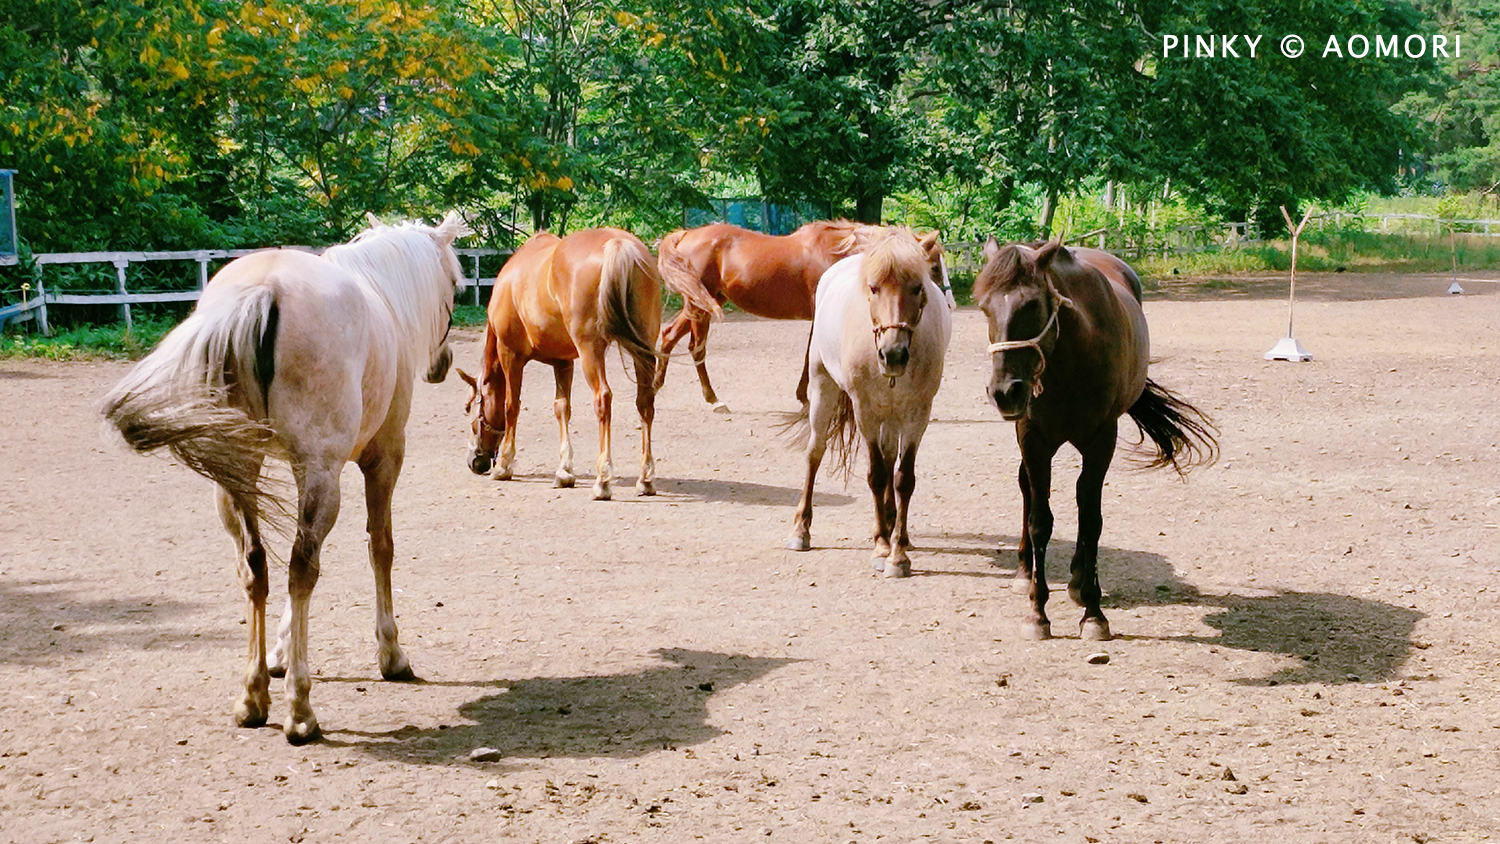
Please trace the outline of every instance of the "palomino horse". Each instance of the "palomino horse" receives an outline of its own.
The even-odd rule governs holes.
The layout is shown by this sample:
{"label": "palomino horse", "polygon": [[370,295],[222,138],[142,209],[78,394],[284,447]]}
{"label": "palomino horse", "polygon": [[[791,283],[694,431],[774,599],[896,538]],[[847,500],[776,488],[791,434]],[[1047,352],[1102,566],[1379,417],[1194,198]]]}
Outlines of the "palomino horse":
{"label": "palomino horse", "polygon": [[493,478],[503,480],[512,477],[523,368],[533,359],[553,365],[556,384],[554,408],[560,431],[560,463],[555,475],[558,488],[575,485],[569,427],[574,360],[580,360],[593,396],[599,427],[599,452],[593,498],[607,501],[613,474],[610,437],[612,393],[606,379],[605,354],[610,342],[616,342],[633,356],[637,386],[636,405],[642,424],[641,469],[636,491],[642,495],[655,495],[651,442],[657,358],[652,344],[660,325],[661,283],[649,249],[631,233],[613,227],[583,230],[562,238],[541,232],[526,242],[503,266],[490,299],[480,381],[460,370],[459,374],[472,388],[465,411],[471,414],[470,469],[480,475],[494,467]]}
{"label": "palomino horse", "polygon": [[[685,335],[690,335],[690,346],[705,400],[720,412],[728,411],[714,393],[706,368],[706,343],[711,320],[721,313],[720,303],[728,301],[750,314],[775,319],[812,320],[819,279],[837,260],[859,250],[882,230],[878,227],[838,220],[809,223],[786,236],[772,236],[721,223],[670,233],[661,240],[659,266],[665,287],[683,297],[683,310],[661,331],[660,352],[666,356]],[[941,260],[935,263],[934,273],[952,306],[945,266]],[[804,367],[796,393],[799,402],[807,403],[808,369]],[[661,389],[666,373],[665,364],[657,373],[656,388]]]}
{"label": "palomino horse", "polygon": [[944,357],[951,335],[951,312],[940,288],[932,281],[929,261],[937,258],[905,229],[892,229],[865,252],[841,260],[826,273],[818,289],[809,358],[812,387],[804,413],[809,425],[806,478],[788,549],[809,550],[814,481],[831,437],[837,462],[847,469],[854,452],[856,433],[865,440],[869,451],[869,485],[875,502],[875,567],[887,577],[909,576],[908,506],[915,486],[915,459],[943,373]]}
{"label": "palomino horse", "polygon": [[992,238],[985,246],[986,263],[976,281],[973,295],[988,319],[993,368],[987,391],[1004,418],[1015,422],[1022,460],[1018,477],[1024,506],[1017,578],[1027,589],[1032,608],[1026,632],[1037,640],[1051,637],[1044,558],[1054,522],[1050,502],[1052,458],[1064,442],[1078,449],[1083,460],[1076,488],[1079,528],[1069,587],[1070,597],[1085,608],[1079,631],[1084,639],[1109,640],[1112,634],[1101,607],[1096,555],[1102,528],[1101,490],[1116,447],[1119,417],[1127,413],[1156,449],[1148,467],[1172,466],[1181,474],[1193,465],[1211,462],[1218,454],[1213,425],[1204,413],[1148,378],[1149,337],[1141,300],[1141,284],[1133,270],[1116,256],[1090,248],[1068,249],[1056,241],[1034,246],[1015,244],[1000,248]]}
{"label": "palomino horse", "polygon": [[[370,561],[376,578],[375,623],[381,676],[395,681],[415,678],[398,642],[391,595],[393,489],[402,466],[414,376],[442,382],[451,361],[447,338],[454,297],[465,279],[451,241],[467,231],[455,213],[438,225],[375,225],[345,245],[332,247],[319,256],[292,250],[257,252],[229,263],[207,285],[193,313],[104,398],[104,415],[140,453],[165,447],[183,463],[216,482],[220,516],[237,545],[239,574],[248,600],[248,656],[243,697],[234,710],[237,725],[264,726],[270,709],[269,676],[283,670],[290,711],[283,732],[294,745],[312,741],[321,733],[309,700],[312,677],[308,663],[308,604],[319,574],[320,547],[338,517],[341,469],[354,460],[364,474]],[[289,562],[289,599],[269,668],[266,650],[265,603],[268,592],[267,554],[261,526],[287,514],[287,503],[262,483],[263,463],[272,456],[288,460],[296,483],[296,530]]]}

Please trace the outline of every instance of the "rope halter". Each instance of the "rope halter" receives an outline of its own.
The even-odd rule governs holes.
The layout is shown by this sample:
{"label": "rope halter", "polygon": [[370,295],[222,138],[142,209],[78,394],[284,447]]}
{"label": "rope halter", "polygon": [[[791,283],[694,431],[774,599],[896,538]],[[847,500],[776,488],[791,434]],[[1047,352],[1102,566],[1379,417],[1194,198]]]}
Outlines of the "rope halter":
{"label": "rope halter", "polygon": [[1069,297],[1061,296],[1049,277],[1047,284],[1047,291],[1056,303],[1048,320],[1041,331],[1033,338],[1025,340],[1010,340],[995,342],[988,345],[990,355],[1033,347],[1038,352],[1039,360],[1030,377],[1030,392],[1033,398],[1042,394],[1041,377],[1046,367],[1046,355],[1042,347],[1045,337],[1058,325],[1059,315],[1064,308],[1078,309]]}

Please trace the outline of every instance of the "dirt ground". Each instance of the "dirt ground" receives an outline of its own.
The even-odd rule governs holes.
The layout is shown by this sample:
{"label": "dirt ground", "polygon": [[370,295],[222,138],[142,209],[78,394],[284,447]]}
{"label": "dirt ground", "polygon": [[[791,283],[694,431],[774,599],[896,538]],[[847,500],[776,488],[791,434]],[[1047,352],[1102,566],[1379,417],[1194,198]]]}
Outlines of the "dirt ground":
{"label": "dirt ground", "polygon": [[[464,465],[460,382],[417,386],[407,465],[396,495],[397,605],[403,642],[422,683],[379,681],[357,472],[347,472],[342,517],[325,549],[312,622],[313,699],[326,739],[295,749],[275,730],[231,726],[243,658],[242,599],[208,484],[165,459],[137,457],[102,439],[93,405],[128,365],[0,361],[0,840],[19,842],[753,842],[1456,842],[1500,839],[1500,402],[1500,279],[1464,275],[1465,296],[1446,296],[1447,276],[1300,276],[1294,336],[1317,357],[1312,363],[1265,362],[1261,356],[1287,329],[1283,282],[1172,283],[1148,300],[1158,380],[1212,412],[1221,429],[1222,461],[1182,480],[1116,463],[1106,490],[1101,574],[1116,642],[1078,641],[1078,608],[1054,592],[1052,642],[1019,637],[1024,598],[1009,588],[1020,516],[1013,431],[983,399],[986,331],[977,310],[959,312],[944,385],[918,462],[912,579],[877,579],[867,563],[871,506],[862,483],[820,479],[811,553],[784,551],[803,462],[772,435],[777,413],[792,410],[806,325],[733,318],[713,329],[709,362],[731,414],[710,412],[687,365],[675,361],[657,408],[658,497],[637,499],[633,388],[615,361],[617,501],[591,502],[587,486],[555,491],[550,372],[529,370],[516,482],[474,477]],[[1071,555],[1073,455],[1057,463],[1055,562]],[[579,469],[590,471],[596,435],[579,378],[574,425]],[[478,362],[476,334],[455,345],[462,366]],[[276,682],[273,726],[285,715]]]}

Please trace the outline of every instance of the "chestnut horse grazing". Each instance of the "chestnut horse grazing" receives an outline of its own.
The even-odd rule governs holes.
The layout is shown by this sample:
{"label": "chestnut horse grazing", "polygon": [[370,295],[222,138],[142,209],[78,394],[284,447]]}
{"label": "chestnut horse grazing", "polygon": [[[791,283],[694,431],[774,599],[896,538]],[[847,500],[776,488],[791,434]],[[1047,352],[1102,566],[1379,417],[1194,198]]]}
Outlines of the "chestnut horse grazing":
{"label": "chestnut horse grazing", "polygon": [[662,285],[649,249],[631,233],[614,227],[578,231],[562,239],[548,232],[535,235],[510,258],[500,272],[489,304],[480,380],[459,371],[472,390],[465,411],[471,414],[470,469],[482,475],[494,465],[493,477],[501,481],[512,477],[515,454],[515,431],[521,403],[522,370],[530,360],[552,364],[556,383],[555,411],[560,431],[560,463],[555,476],[558,488],[574,486],[569,425],[574,360],[579,360],[592,393],[599,426],[599,449],[593,493],[596,500],[610,499],[613,474],[610,437],[612,393],[606,380],[605,355],[610,342],[616,342],[634,358],[637,409],[642,423],[642,455],[638,494],[655,495],[651,441],[657,359],[653,346],[660,324]]}
{"label": "chestnut horse grazing", "polygon": [[[750,314],[775,319],[812,320],[819,279],[838,259],[858,251],[882,231],[880,227],[839,220],[808,223],[787,236],[772,236],[721,223],[672,232],[661,240],[659,266],[664,285],[684,298],[683,310],[661,331],[660,350],[665,357],[684,336],[690,336],[690,346],[705,400],[717,411],[728,412],[712,388],[706,368],[706,343],[711,320],[722,313],[720,303],[730,302]],[[796,393],[799,402],[807,403],[808,370],[805,365]],[[938,261],[940,286],[947,290],[946,271]],[[662,386],[666,373],[665,364],[656,375],[657,390]]]}
{"label": "chestnut horse grazing", "polygon": [[932,403],[942,378],[945,352],[951,336],[951,311],[940,287],[933,281],[931,268],[938,256],[904,229],[891,229],[864,253],[840,260],[825,274],[819,286],[809,356],[812,389],[802,417],[809,422],[806,478],[788,549],[809,550],[814,481],[831,438],[839,465],[847,468],[854,454],[856,434],[864,439],[869,451],[869,484],[875,504],[875,568],[887,577],[909,576],[908,506],[915,486],[914,461],[931,414]]}
{"label": "chestnut horse grazing", "polygon": [[1078,449],[1083,460],[1076,488],[1079,528],[1068,594],[1085,609],[1079,630],[1083,639],[1109,640],[1112,634],[1101,607],[1096,555],[1102,528],[1101,490],[1116,447],[1119,417],[1127,413],[1156,449],[1148,467],[1172,466],[1181,474],[1194,465],[1212,462],[1218,454],[1213,425],[1205,414],[1148,378],[1149,336],[1142,306],[1140,281],[1128,265],[1110,253],[1049,242],[1036,247],[1017,244],[999,247],[992,238],[985,246],[986,263],[976,280],[974,298],[988,318],[992,371],[987,391],[1004,418],[1014,421],[1022,458],[1019,475],[1024,514],[1017,577],[1027,590],[1032,605],[1026,633],[1037,639],[1050,638],[1045,556],[1054,521],[1050,504],[1051,460],[1064,442]]}
{"label": "chestnut horse grazing", "polygon": [[[348,244],[329,248],[320,257],[294,250],[257,252],[229,263],[207,285],[193,313],[104,398],[104,416],[136,451],[146,452],[165,447],[184,464],[217,483],[219,515],[237,545],[239,573],[247,597],[248,655],[243,697],[234,710],[236,723],[250,728],[266,724],[270,707],[269,676],[283,670],[290,712],[282,729],[294,745],[313,740],[321,733],[309,700],[312,677],[308,663],[308,603],[319,574],[321,545],[340,512],[340,473],[346,462],[355,461],[364,474],[380,672],[386,679],[409,680],[415,677],[398,643],[392,604],[392,491],[401,469],[414,377],[441,382],[451,361],[447,338],[454,297],[465,279],[451,241],[467,231],[455,213],[436,227],[410,223],[392,227],[376,224]],[[288,505],[262,482],[263,463],[272,456],[288,460],[296,483],[296,530],[289,562],[289,599],[269,668],[266,650],[265,603],[268,591],[267,555],[261,527],[288,514]]]}

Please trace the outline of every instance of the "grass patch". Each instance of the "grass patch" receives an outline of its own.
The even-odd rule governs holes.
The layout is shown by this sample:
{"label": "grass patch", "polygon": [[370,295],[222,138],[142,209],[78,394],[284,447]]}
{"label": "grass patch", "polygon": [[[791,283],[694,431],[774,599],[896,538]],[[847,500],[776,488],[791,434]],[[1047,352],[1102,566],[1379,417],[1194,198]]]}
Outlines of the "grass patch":
{"label": "grass patch", "polygon": [[457,327],[469,328],[482,327],[487,323],[487,312],[485,307],[476,305],[460,305],[455,306],[452,316],[452,324]]}
{"label": "grass patch", "polygon": [[168,317],[149,317],[135,320],[132,330],[120,325],[84,325],[63,330],[49,337],[25,333],[0,335],[0,359],[20,359],[25,358],[54,360],[135,359],[143,356],[153,348],[165,333],[177,324],[178,320]]}

